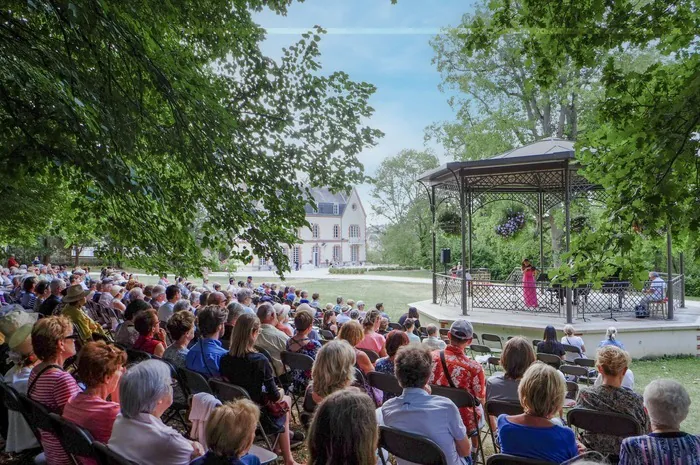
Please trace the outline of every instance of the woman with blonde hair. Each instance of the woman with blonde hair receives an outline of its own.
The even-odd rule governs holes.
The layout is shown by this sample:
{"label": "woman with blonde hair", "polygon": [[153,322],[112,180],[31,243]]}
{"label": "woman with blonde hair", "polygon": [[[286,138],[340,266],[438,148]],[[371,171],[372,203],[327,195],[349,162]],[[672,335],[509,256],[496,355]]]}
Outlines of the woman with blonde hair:
{"label": "woman with blonde hair", "polygon": [[356,390],[341,390],[330,395],[319,405],[312,421],[309,431],[308,447],[309,453],[309,465],[347,464],[358,465],[374,465],[377,459],[375,453],[377,448],[378,430],[374,404],[366,394]]}
{"label": "woman with blonde hair", "polygon": [[[576,407],[605,412],[622,413],[633,416],[643,428],[645,433],[650,431],[651,425],[641,396],[630,389],[623,387],[623,381],[631,361],[629,354],[618,347],[612,345],[608,345],[598,350],[596,361],[596,367],[602,378],[602,385],[582,389],[578,397]],[[592,434],[582,431],[580,435],[582,443],[587,447],[605,455],[619,455],[622,437],[598,434]]]}
{"label": "woman with blonde hair", "polygon": [[364,329],[364,337],[356,347],[358,348],[371,350],[383,357],[387,356],[385,337],[377,332],[381,322],[381,317],[379,311],[373,309],[367,312],[362,322],[362,325]]}
{"label": "woman with blonde hair", "polygon": [[360,323],[354,320],[350,320],[342,325],[338,334],[338,338],[347,342],[352,346],[355,351],[356,357],[356,365],[365,375],[374,370],[374,367],[366,353],[358,349],[357,346],[364,338],[364,332]]}
{"label": "woman with blonde hair", "polygon": [[323,346],[319,351],[314,362],[312,372],[313,383],[310,387],[314,402],[318,403],[335,391],[345,389],[353,384],[355,377],[356,352],[346,341],[340,340],[332,340]]}
{"label": "woman with blonde hair", "polygon": [[268,434],[281,433],[279,437],[279,444],[285,465],[297,465],[291,453],[291,441],[299,442],[303,440],[303,435],[296,433],[290,439],[289,430],[289,411],[291,404],[291,400],[276,383],[272,366],[266,357],[255,349],[255,344],[258,338],[260,329],[260,321],[256,315],[245,313],[239,317],[233,330],[229,353],[222,357],[220,363],[220,373],[226,379],[246,389],[252,401],[262,408],[261,417],[263,428]]}
{"label": "woman with blonde hair", "polygon": [[[574,327],[570,324],[568,324],[563,327],[564,335],[561,339],[561,343],[573,346],[579,348],[581,352],[581,356],[585,358],[585,354],[586,352],[584,342],[580,336],[576,336]],[[567,352],[565,356],[565,360],[569,362],[573,362],[578,357],[576,353]]]}
{"label": "woman with blonde hair", "polygon": [[566,392],[566,383],[553,367],[537,361],[530,366],[524,374],[518,387],[519,400],[524,410],[523,414],[511,416],[503,414],[498,417],[498,433],[503,453],[538,460],[561,463],[577,456],[579,452],[574,433],[571,429],[554,424],[551,420],[562,407]]}
{"label": "woman with blonde hair", "polygon": [[260,460],[255,456],[248,453],[255,439],[256,427],[260,417],[259,407],[253,402],[247,399],[239,399],[232,402],[228,402],[214,409],[208,418],[205,432],[207,445],[209,450],[205,455],[195,460],[189,465],[260,465]]}

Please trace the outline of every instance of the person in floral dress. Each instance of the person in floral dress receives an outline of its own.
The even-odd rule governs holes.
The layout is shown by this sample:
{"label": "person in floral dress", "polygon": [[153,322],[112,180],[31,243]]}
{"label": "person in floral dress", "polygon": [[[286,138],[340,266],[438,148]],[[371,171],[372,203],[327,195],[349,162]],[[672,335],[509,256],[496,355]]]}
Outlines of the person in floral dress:
{"label": "person in floral dress", "polygon": [[[299,311],[295,316],[294,321],[296,330],[296,334],[287,341],[286,346],[287,351],[306,355],[314,359],[321,346],[320,342],[310,339],[308,336],[312,329],[313,321],[313,315],[305,311]],[[311,377],[311,370],[304,371],[300,370],[292,370],[292,379],[294,392],[300,393],[304,393]]]}
{"label": "person in floral dress", "polygon": [[[467,320],[459,319],[452,323],[449,334],[449,343],[444,351],[436,351],[432,352],[433,362],[433,371],[428,384],[465,389],[484,405],[485,399],[485,377],[483,367],[479,363],[465,355],[464,351],[471,344],[473,337],[473,327]],[[482,408],[477,409],[477,424],[474,418],[472,408],[465,407],[460,409],[460,414],[469,434],[479,430],[479,424],[483,424],[483,412]],[[449,375],[446,375],[441,358],[443,353]],[[474,447],[476,445],[476,437],[472,437]],[[451,378],[451,384],[447,377]]]}

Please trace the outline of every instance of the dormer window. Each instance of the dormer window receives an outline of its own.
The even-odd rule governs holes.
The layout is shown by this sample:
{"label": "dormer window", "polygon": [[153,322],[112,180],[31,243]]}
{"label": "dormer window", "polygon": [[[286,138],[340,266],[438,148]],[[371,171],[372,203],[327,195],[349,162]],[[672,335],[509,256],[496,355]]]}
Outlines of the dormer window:
{"label": "dormer window", "polygon": [[334,203],[333,206],[333,215],[339,215],[339,205],[336,203]]}

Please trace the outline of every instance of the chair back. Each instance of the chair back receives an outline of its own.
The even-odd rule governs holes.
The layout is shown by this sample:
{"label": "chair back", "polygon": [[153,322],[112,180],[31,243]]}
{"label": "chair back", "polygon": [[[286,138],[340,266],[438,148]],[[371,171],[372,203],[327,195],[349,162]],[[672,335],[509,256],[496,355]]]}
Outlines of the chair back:
{"label": "chair back", "polygon": [[9,410],[18,412],[22,412],[22,409],[18,395],[19,395],[17,391],[10,385],[0,380],[0,391],[2,391],[2,404]]}
{"label": "chair back", "polygon": [[321,336],[326,340],[332,340],[336,337],[335,336],[330,330],[321,329],[320,332]]}
{"label": "chair back", "polygon": [[374,351],[369,349],[357,348],[359,350],[367,354],[371,363],[374,364],[380,358],[379,354]]}
{"label": "chair back", "polygon": [[559,370],[566,375],[568,375],[580,377],[584,377],[588,380],[588,369],[584,367],[580,366],[572,365],[562,365]]}
{"label": "chair back", "polygon": [[410,433],[386,426],[380,426],[379,446],[398,458],[404,459],[416,464],[425,465],[447,465],[447,460],[441,448],[434,442],[426,437]]}
{"label": "chair back", "polygon": [[570,381],[566,381],[566,387],[567,391],[566,395],[566,399],[569,399],[576,400],[579,392],[579,386],[576,382]]}
{"label": "chair back", "polygon": [[481,337],[481,340],[484,345],[488,342],[495,343],[500,344],[498,345],[502,348],[503,346],[501,338],[497,335],[495,334],[483,333]]}
{"label": "chair back", "polygon": [[582,355],[581,349],[579,347],[568,344],[562,344],[562,345],[564,349],[567,353],[573,353],[578,355],[578,357],[581,357]]}
{"label": "chair back", "polygon": [[472,344],[469,348],[473,351],[472,352],[483,354],[491,354],[491,348],[487,346],[483,345],[476,344]]}
{"label": "chair back", "polygon": [[500,358],[498,357],[491,356],[489,357],[488,358],[488,364],[491,365],[496,366],[494,367],[500,366]]}
{"label": "chair back", "polygon": [[153,358],[152,355],[144,351],[139,350],[131,348],[126,348],[127,358],[127,365],[132,365]]}
{"label": "chair back", "polygon": [[615,436],[622,438],[644,434],[642,426],[630,415],[618,413],[598,411],[580,408],[573,408],[567,414],[567,423],[571,426],[591,433]]}
{"label": "chair back", "polygon": [[479,401],[467,391],[463,389],[435,385],[431,383],[430,387],[433,395],[449,398],[459,408],[467,407],[472,408],[481,405]]}
{"label": "chair back", "polygon": [[281,360],[283,364],[293,370],[309,371],[312,370],[314,360],[309,356],[304,354],[287,351],[281,351]]}
{"label": "chair back", "polygon": [[403,391],[397,379],[394,375],[374,371],[367,374],[367,381],[371,386],[384,392],[396,396],[401,395]]}
{"label": "chair back", "polygon": [[511,416],[523,414],[524,413],[524,409],[519,403],[502,401],[492,400],[486,401],[485,408],[486,414],[489,415],[498,417],[499,415],[503,414]]}
{"label": "chair back", "polygon": [[82,457],[97,458],[94,452],[92,435],[86,430],[54,413],[50,413],[50,418],[53,423],[60,442],[65,452],[75,459]]}
{"label": "chair back", "polygon": [[50,417],[48,409],[43,405],[23,394],[19,394],[18,396],[23,413],[28,424],[32,425],[42,431],[56,433],[55,429]]}
{"label": "chair back", "polygon": [[209,379],[209,385],[214,396],[218,398],[222,403],[239,399],[250,399],[248,392],[243,387],[229,383],[216,379]]}
{"label": "chair back", "polygon": [[403,327],[399,324],[394,322],[390,322],[388,325],[389,328],[393,330],[403,330]]}
{"label": "chair back", "polygon": [[537,339],[533,339],[532,342],[533,346],[535,350],[536,351],[537,351],[537,347],[540,342],[542,342],[542,340]]}
{"label": "chair back", "polygon": [[102,465],[139,465],[127,459],[122,456],[109,448],[105,444],[98,442],[93,442],[93,446],[95,451],[95,454],[98,458],[98,462]]}
{"label": "chair back", "polygon": [[439,328],[439,333],[441,338],[445,340],[448,340],[449,328]]}
{"label": "chair back", "polygon": [[576,365],[584,367],[595,368],[595,361],[594,359],[584,358],[577,358],[573,361]]}
{"label": "chair back", "polygon": [[537,353],[537,360],[538,360],[551,366],[556,369],[559,369],[562,364],[561,358],[553,354]]}
{"label": "chair back", "polygon": [[206,379],[200,374],[194,371],[188,369],[178,368],[179,373],[181,378],[184,382],[191,395],[193,395],[202,392],[212,394],[212,391]]}
{"label": "chair back", "polygon": [[507,454],[494,454],[489,457],[486,462],[486,465],[556,465],[556,462],[551,462],[534,459],[519,457]]}

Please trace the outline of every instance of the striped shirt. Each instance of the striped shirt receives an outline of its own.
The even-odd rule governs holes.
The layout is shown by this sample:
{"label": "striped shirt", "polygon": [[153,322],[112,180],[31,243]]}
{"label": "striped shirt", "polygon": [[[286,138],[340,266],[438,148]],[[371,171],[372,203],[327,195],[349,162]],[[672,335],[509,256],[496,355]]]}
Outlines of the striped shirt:
{"label": "striped shirt", "polygon": [[[27,393],[29,397],[45,406],[51,412],[61,415],[65,405],[81,391],[73,377],[69,373],[55,368],[44,371],[34,384],[34,380],[44,365],[40,365],[38,370],[36,366],[30,375],[28,383],[32,391]],[[48,465],[70,465],[72,462],[63,449],[58,439],[53,434],[41,431],[41,443],[45,453]]]}
{"label": "striped shirt", "polygon": [[657,464],[670,465],[700,465],[700,436],[679,432],[677,433],[652,433],[645,436],[631,437],[623,440],[620,452],[620,465],[653,465]]}

